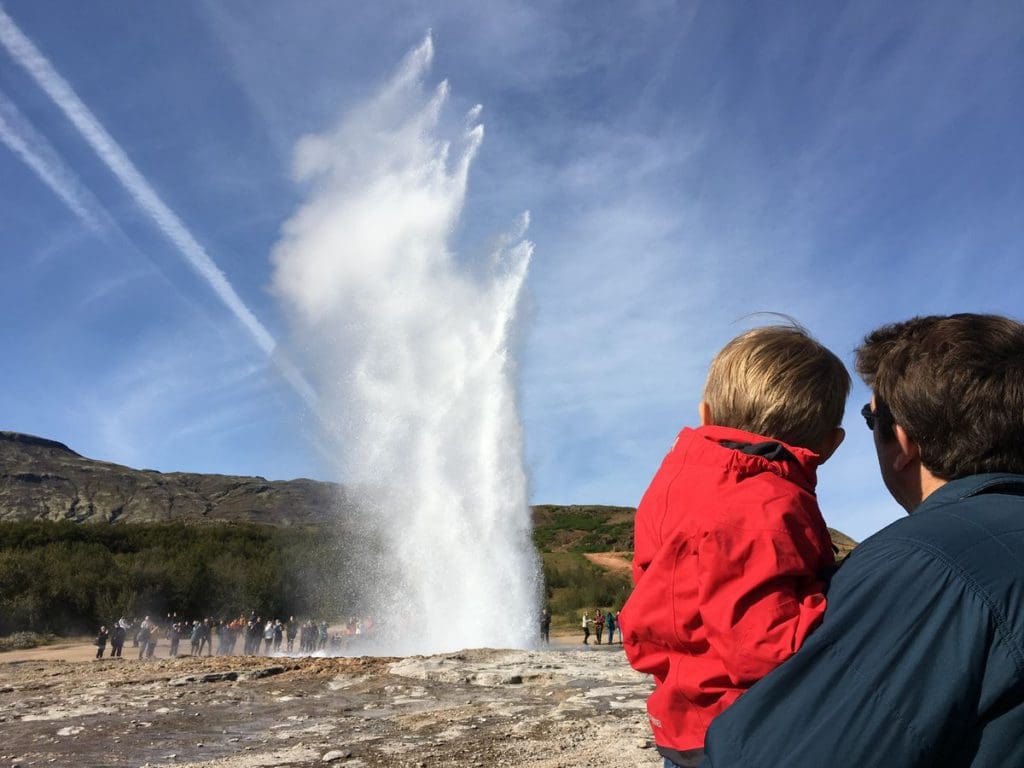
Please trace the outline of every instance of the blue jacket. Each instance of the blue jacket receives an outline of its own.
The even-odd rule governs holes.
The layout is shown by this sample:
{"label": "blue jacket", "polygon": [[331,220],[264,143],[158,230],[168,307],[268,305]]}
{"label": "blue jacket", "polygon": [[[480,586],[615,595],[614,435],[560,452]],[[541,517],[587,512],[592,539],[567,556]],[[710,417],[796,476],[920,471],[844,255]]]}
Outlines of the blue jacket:
{"label": "blue jacket", "polygon": [[889,526],[859,545],[832,580],[822,625],[793,657],[765,677],[713,722],[707,734],[704,768],[744,768],[872,766],[895,768],[906,766],[1024,766],[1024,475],[986,474],[954,480],[931,494],[912,515]]}

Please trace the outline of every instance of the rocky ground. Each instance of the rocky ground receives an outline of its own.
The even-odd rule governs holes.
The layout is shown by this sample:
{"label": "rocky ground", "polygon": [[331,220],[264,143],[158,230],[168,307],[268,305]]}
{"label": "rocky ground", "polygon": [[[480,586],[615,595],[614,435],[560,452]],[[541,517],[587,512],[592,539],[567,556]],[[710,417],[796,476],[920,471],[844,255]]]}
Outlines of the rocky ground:
{"label": "rocky ground", "polygon": [[650,685],[629,667],[619,646],[551,646],[541,651],[471,650],[437,656],[402,658],[270,658],[228,657],[139,660],[62,661],[44,655],[0,658],[0,766],[171,766],[201,768],[248,768],[252,766],[532,766],[539,768],[658,766],[661,762],[649,739],[643,704]]}

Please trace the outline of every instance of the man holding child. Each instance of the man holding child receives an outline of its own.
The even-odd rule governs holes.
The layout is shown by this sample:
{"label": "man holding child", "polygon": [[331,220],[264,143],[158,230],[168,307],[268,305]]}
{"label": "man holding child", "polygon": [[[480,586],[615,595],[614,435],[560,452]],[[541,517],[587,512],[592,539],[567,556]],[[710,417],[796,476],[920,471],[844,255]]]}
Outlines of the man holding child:
{"label": "man holding child", "polygon": [[923,317],[883,327],[869,334],[856,355],[857,371],[872,390],[871,401],[862,412],[873,437],[883,481],[895,500],[910,514],[858,545],[831,582],[823,623],[795,656],[751,689],[709,729],[706,745],[708,767],[788,765],[795,766],[1024,766],[1024,325],[999,316],[961,314],[945,317]]}
{"label": "man holding child", "polygon": [[[882,477],[890,493],[910,514],[861,543],[833,576],[816,534],[817,507],[802,494],[813,494],[813,470],[842,439],[816,444],[722,420],[706,390],[701,430],[684,430],[637,512],[636,589],[620,618],[624,641],[633,665],[655,675],[656,688],[648,708],[665,765],[738,766],[1024,766],[1024,460],[1024,324],[999,316],[961,314],[917,318],[876,329],[856,352],[856,368],[873,393],[862,413],[873,437]],[[718,480],[696,505],[664,475],[667,465],[684,479],[717,447],[738,454],[720,462]],[[749,377],[759,358],[755,355],[728,370],[740,383],[735,392],[756,405],[786,377]],[[697,587],[665,593],[665,574],[681,568],[692,569]],[[649,615],[659,590],[677,613]],[[799,365],[806,352],[775,359],[779,372]],[[722,426],[753,434],[723,439]],[[767,557],[762,535],[776,546],[777,557]],[[751,469],[751,455],[773,463]],[[779,479],[791,478],[797,487],[789,493]],[[666,745],[659,730],[676,740]],[[672,458],[683,442],[686,454]]]}

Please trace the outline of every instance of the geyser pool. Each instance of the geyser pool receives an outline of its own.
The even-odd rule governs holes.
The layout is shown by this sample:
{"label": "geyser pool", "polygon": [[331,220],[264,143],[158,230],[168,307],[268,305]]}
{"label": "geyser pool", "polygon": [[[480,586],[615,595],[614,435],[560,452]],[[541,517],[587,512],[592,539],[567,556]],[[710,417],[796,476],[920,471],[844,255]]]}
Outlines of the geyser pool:
{"label": "geyser pool", "polygon": [[538,562],[533,547],[509,338],[533,246],[524,239],[527,217],[491,253],[486,270],[457,261],[449,244],[463,208],[471,163],[483,137],[479,106],[470,111],[456,143],[441,139],[447,82],[428,94],[423,83],[434,54],[429,35],[371,100],[348,114],[333,132],[302,138],[295,152],[295,174],[310,196],[286,224],[274,254],[274,290],[286,306],[318,394],[318,415],[338,447],[340,476],[358,497],[364,529],[375,547],[359,564],[362,611],[376,623],[375,653],[430,653],[469,647],[527,647],[537,639]]}

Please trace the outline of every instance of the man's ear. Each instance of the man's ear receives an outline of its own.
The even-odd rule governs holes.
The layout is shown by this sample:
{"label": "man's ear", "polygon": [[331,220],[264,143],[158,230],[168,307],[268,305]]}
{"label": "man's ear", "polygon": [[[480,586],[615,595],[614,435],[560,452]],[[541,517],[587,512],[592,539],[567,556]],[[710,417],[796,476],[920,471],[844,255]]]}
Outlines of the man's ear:
{"label": "man's ear", "polygon": [[701,400],[698,407],[700,426],[707,426],[713,424],[710,404],[705,400]]}
{"label": "man's ear", "polygon": [[898,424],[893,424],[893,430],[896,441],[899,446],[899,450],[893,458],[893,464],[892,468],[896,471],[901,471],[905,469],[920,457],[920,449],[917,443],[909,437],[903,427]]}
{"label": "man's ear", "polygon": [[820,463],[823,464],[831,457],[842,443],[845,438],[845,430],[841,427],[837,427],[830,432],[823,444],[823,449],[819,451]]}

